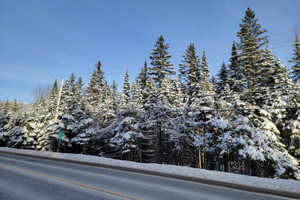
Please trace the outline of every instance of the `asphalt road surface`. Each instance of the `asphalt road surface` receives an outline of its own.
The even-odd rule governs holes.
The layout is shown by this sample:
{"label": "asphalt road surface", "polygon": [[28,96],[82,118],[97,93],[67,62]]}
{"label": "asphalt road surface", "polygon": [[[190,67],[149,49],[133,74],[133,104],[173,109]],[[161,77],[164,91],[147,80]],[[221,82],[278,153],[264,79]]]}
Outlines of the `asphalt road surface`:
{"label": "asphalt road surface", "polygon": [[40,159],[30,157],[13,155],[0,153],[0,200],[46,200],[50,199],[57,200],[90,200],[123,199],[130,200],[153,199],[167,199],[186,200],[190,199],[201,200],[231,200],[235,199],[242,200],[270,200],[289,199],[285,198],[247,192],[202,184],[155,176],[146,175],[103,168]]}

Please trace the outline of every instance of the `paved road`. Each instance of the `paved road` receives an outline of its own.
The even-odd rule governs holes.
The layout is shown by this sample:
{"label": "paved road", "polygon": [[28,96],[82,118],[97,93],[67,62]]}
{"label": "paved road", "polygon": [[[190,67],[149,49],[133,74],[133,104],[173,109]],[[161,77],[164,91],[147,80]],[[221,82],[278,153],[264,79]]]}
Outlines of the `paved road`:
{"label": "paved road", "polygon": [[51,199],[60,200],[91,200],[95,199],[99,200],[114,199],[139,200],[144,199],[167,199],[186,200],[190,199],[201,200],[229,200],[236,199],[240,200],[247,199],[264,200],[268,199],[272,200],[287,199],[285,198],[246,192],[190,182],[128,172],[113,170],[104,168],[87,166],[21,156],[0,153],[0,200],[46,200]]}

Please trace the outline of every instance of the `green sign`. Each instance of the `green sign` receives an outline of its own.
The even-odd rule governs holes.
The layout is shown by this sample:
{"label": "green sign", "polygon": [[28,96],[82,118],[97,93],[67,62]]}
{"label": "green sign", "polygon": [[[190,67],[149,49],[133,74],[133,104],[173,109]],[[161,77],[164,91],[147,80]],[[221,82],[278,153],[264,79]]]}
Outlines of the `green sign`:
{"label": "green sign", "polygon": [[59,131],[58,138],[58,140],[62,140],[64,132],[63,131]]}

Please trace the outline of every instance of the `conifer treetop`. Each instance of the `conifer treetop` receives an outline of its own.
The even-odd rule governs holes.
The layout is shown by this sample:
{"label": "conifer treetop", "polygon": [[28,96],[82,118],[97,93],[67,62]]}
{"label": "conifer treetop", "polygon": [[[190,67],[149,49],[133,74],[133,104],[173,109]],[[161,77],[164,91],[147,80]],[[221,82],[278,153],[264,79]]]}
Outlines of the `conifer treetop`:
{"label": "conifer treetop", "polygon": [[299,35],[296,35],[295,40],[293,52],[293,58],[289,61],[292,63],[293,63],[291,75],[292,75],[292,80],[293,78],[294,83],[296,83],[300,81],[300,40],[298,36]]}
{"label": "conifer treetop", "polygon": [[129,77],[128,70],[126,70],[124,81],[123,90],[123,92],[125,96],[126,101],[128,101],[130,97],[130,88]]}
{"label": "conifer treetop", "polygon": [[172,57],[171,56],[168,52],[169,45],[168,44],[164,44],[164,37],[161,35],[158,39],[154,46],[153,52],[151,52],[151,57],[150,55],[151,63],[152,67],[149,68],[149,73],[153,78],[153,80],[157,83],[159,88],[161,87],[162,82],[165,77],[170,75],[174,75],[175,73],[173,70],[173,64],[168,60]]}
{"label": "conifer treetop", "polygon": [[240,54],[239,58],[242,69],[242,71],[247,83],[247,88],[251,90],[255,89],[255,81],[258,75],[259,63],[262,57],[263,50],[260,48],[264,45],[268,43],[268,36],[262,36],[266,31],[265,29],[261,29],[261,24],[257,23],[258,19],[255,15],[254,11],[253,11],[248,7],[246,12],[244,18],[239,26],[240,26],[240,31],[236,33],[240,41],[238,47]]}

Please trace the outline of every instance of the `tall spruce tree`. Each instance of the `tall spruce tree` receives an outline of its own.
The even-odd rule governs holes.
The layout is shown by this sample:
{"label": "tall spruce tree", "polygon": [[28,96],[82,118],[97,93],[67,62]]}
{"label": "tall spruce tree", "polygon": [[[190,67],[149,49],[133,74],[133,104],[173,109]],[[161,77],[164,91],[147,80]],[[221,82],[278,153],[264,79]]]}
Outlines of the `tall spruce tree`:
{"label": "tall spruce tree", "polygon": [[194,120],[199,121],[197,120],[205,121],[210,119],[215,116],[216,112],[214,111],[214,107],[215,103],[214,96],[215,94],[213,90],[213,86],[211,82],[210,81],[210,74],[209,72],[207,59],[205,51],[203,51],[202,61],[200,67],[200,82],[194,86],[197,88],[192,96],[191,102],[190,109],[194,111],[194,113],[190,116],[193,116]]}
{"label": "tall spruce tree", "polygon": [[292,75],[292,78],[294,82],[295,83],[299,82],[300,78],[300,41],[298,35],[297,35],[295,39],[294,47],[293,51],[295,52],[293,54],[294,56],[291,60],[290,62],[293,63],[291,75]]}
{"label": "tall spruce tree", "polygon": [[158,86],[160,89],[163,80],[166,76],[170,75],[174,75],[175,73],[173,70],[173,64],[168,60],[172,57],[171,56],[168,52],[169,45],[168,44],[164,44],[164,37],[161,35],[158,39],[154,46],[153,52],[151,52],[151,57],[150,55],[151,63],[152,67],[149,68],[149,75],[151,75]]}
{"label": "tall spruce tree", "polygon": [[245,16],[240,25],[240,31],[236,34],[240,40],[239,45],[238,43],[238,48],[240,52],[240,57],[239,57],[245,80],[247,89],[255,90],[255,84],[259,75],[259,65],[262,55],[263,50],[260,48],[268,42],[268,36],[262,36],[267,30],[261,30],[261,24],[257,23],[258,19],[254,17],[256,17],[254,12],[248,6]]}
{"label": "tall spruce tree", "polygon": [[98,61],[97,65],[96,63],[96,68],[91,76],[90,81],[88,84],[87,90],[88,102],[94,107],[96,106],[98,102],[100,97],[101,89],[106,83],[104,73],[102,70],[102,65],[100,61]]}
{"label": "tall spruce tree", "polygon": [[56,79],[52,87],[49,98],[47,100],[47,109],[49,113],[52,117],[53,119],[54,117],[57,104],[58,94],[58,86],[57,81]]}
{"label": "tall spruce tree", "polygon": [[112,89],[112,93],[113,109],[115,113],[116,113],[118,106],[118,87],[116,83],[115,84],[115,80],[113,80]]}
{"label": "tall spruce tree", "polygon": [[129,77],[128,70],[126,70],[126,72],[124,80],[123,90],[124,98],[125,102],[128,102],[130,98],[130,88]]}
{"label": "tall spruce tree", "polygon": [[231,56],[229,62],[230,60],[229,69],[229,74],[228,81],[230,88],[232,91],[233,92],[241,92],[244,88],[242,83],[243,77],[241,66],[239,62],[240,58],[239,59],[239,54],[236,46],[236,42],[233,42],[232,47]]}
{"label": "tall spruce tree", "polygon": [[193,43],[188,46],[188,47],[184,55],[183,56],[182,64],[179,64],[179,76],[181,84],[183,91],[186,95],[191,96],[195,91],[195,84],[199,82],[200,70],[199,72],[200,66],[200,59],[198,55],[197,54],[194,44]]}
{"label": "tall spruce tree", "polygon": [[183,98],[183,94],[180,85],[179,79],[176,75],[173,80],[170,82],[172,82],[170,94],[170,102],[173,107],[179,109],[184,107]]}
{"label": "tall spruce tree", "polygon": [[139,83],[142,89],[143,89],[145,88],[147,79],[149,75],[148,74],[148,69],[147,62],[145,59],[144,67],[142,68],[140,73],[138,77]]}
{"label": "tall spruce tree", "polygon": [[271,50],[270,50],[267,45],[266,48],[263,53],[262,55],[262,59],[260,63],[259,72],[259,76],[257,77],[258,81],[255,84],[256,91],[255,96],[255,104],[261,107],[268,103],[268,102],[272,102],[270,95],[270,89],[272,90],[278,83],[275,82],[275,77],[273,77],[278,75],[276,73],[275,75],[274,57],[271,53]]}
{"label": "tall spruce tree", "polygon": [[217,80],[218,78],[216,92],[219,94],[221,94],[225,87],[228,82],[228,72],[226,64],[223,62],[220,71],[219,69],[219,73],[217,75]]}
{"label": "tall spruce tree", "polygon": [[205,50],[203,52],[202,61],[200,67],[201,67],[200,74],[200,82],[202,90],[203,91],[212,91],[213,87],[210,81],[210,73],[209,71],[207,58]]}
{"label": "tall spruce tree", "polygon": [[132,84],[131,90],[132,96],[132,102],[139,108],[141,108],[142,107],[143,99],[142,89],[140,84],[138,80],[138,78],[136,78],[136,79]]}

